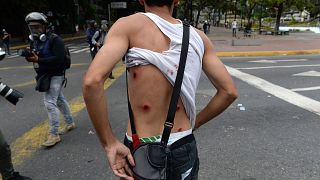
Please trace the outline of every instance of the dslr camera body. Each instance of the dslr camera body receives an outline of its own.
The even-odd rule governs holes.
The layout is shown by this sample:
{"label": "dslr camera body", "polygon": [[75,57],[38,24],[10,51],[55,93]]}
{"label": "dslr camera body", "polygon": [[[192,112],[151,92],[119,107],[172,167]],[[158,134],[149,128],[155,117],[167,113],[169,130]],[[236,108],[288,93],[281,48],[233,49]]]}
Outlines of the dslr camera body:
{"label": "dslr camera body", "polygon": [[19,49],[17,50],[17,54],[24,57],[32,57],[33,55],[32,51],[33,52],[35,52],[35,51],[28,48],[24,48],[26,49]]}

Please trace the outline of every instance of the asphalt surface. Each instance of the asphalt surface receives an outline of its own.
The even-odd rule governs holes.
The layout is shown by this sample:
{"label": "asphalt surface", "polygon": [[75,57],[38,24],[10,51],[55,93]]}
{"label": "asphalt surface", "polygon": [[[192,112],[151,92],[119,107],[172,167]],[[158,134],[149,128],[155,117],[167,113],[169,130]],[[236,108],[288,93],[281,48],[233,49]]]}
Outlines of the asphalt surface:
{"label": "asphalt surface", "polygon": [[[318,105],[320,80],[316,73],[320,71],[319,65],[320,61],[318,55],[296,56],[226,58],[222,59],[232,75],[239,90],[239,97],[223,114],[199,129],[195,134],[198,144],[201,165],[200,166],[199,179],[243,180],[248,179],[295,179],[299,180],[320,179],[320,149],[319,145],[320,139],[319,111],[312,105]],[[85,109],[82,98],[81,85],[82,78],[91,60],[85,43],[69,44],[71,50],[73,67],[67,72],[68,86],[63,91],[69,102],[78,128],[63,136],[61,143],[50,149],[41,148],[40,144],[44,141],[47,131],[46,123],[47,117],[42,100],[42,94],[34,91],[34,78],[35,74],[30,63],[25,62],[23,58],[12,56],[0,62],[0,75],[2,82],[24,93],[26,97],[14,107],[1,97],[0,112],[2,116],[0,120],[0,127],[12,147],[14,163],[18,171],[36,180],[85,179],[95,180],[106,179],[119,179],[114,177],[108,167],[103,150],[100,146]],[[123,73],[123,67],[120,63],[114,70],[117,79],[106,83],[111,123],[117,138],[122,139],[125,131],[126,121],[128,117],[125,90],[125,81]],[[214,89],[203,74],[198,88],[196,105],[198,110],[204,107],[214,93]],[[294,76],[292,75],[311,71],[313,76]],[[294,89],[315,87],[315,90],[294,91]]]}

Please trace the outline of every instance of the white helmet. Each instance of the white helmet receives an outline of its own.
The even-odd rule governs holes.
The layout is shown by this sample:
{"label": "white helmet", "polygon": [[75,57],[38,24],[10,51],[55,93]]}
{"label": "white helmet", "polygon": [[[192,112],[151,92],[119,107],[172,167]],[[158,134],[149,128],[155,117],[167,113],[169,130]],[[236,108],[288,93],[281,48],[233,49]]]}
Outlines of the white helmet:
{"label": "white helmet", "polygon": [[33,41],[37,39],[44,42],[47,38],[46,34],[46,30],[43,30],[39,31],[39,29],[33,29],[31,24],[37,22],[35,23],[39,23],[45,26],[46,29],[46,27],[48,22],[47,19],[47,15],[46,17],[43,13],[37,12],[30,12],[25,18],[25,20],[28,25],[29,30],[31,34],[29,37],[29,39]]}
{"label": "white helmet", "polygon": [[43,13],[37,12],[32,12],[30,13],[25,17],[25,21],[28,23],[33,22],[39,22],[43,24],[47,24],[48,20],[47,22],[47,15],[46,17]]}

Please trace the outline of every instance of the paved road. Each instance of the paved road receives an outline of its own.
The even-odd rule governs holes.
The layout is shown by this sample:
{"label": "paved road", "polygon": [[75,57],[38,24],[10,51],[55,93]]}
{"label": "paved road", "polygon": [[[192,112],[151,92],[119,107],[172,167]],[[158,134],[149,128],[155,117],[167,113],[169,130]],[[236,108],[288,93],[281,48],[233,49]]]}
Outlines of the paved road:
{"label": "paved road", "polygon": [[[255,179],[320,179],[320,149],[319,145],[320,139],[319,111],[320,61],[316,55],[302,56],[261,57],[249,58],[223,58],[224,62],[233,76],[239,90],[239,97],[233,105],[223,114],[195,133],[198,143],[201,165],[199,175],[201,180],[220,179],[232,180]],[[34,90],[34,73],[30,63],[25,62],[21,57],[9,57],[0,63],[0,73],[1,81],[25,93],[25,98],[15,107],[1,99],[0,114],[1,112],[0,127],[12,146],[14,161],[18,170],[38,180],[83,179],[97,180],[104,179],[116,179],[107,168],[107,164],[90,122],[81,97],[81,80],[91,60],[86,44],[69,44],[72,54],[73,67],[68,72],[68,86],[64,91],[67,98],[70,103],[78,128],[62,137],[62,142],[50,149],[44,149],[40,147],[45,137],[47,128],[46,123],[47,118],[42,101],[42,95]],[[106,83],[105,87],[109,89],[108,96],[110,107],[110,119],[116,135],[122,139],[127,117],[127,109],[125,91],[124,67],[120,63],[114,70],[114,74],[118,79]],[[201,109],[213,94],[212,87],[206,78],[202,75],[197,94],[197,109]]]}

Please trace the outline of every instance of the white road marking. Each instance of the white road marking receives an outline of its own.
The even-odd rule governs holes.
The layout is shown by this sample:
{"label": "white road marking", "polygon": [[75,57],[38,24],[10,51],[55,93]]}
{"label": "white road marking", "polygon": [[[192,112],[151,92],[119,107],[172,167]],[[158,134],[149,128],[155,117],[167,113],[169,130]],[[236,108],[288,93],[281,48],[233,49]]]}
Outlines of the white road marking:
{"label": "white road marking", "polygon": [[285,101],[295,105],[299,107],[314,113],[320,116],[320,102],[310,98],[304,96],[285,88],[271,83],[261,78],[242,72],[234,68],[226,66],[230,74],[235,77],[257,88],[275,96]]}
{"label": "white road marking", "polygon": [[282,60],[262,60],[250,61],[248,62],[263,63],[271,63],[286,62],[301,62],[309,60],[307,59],[286,59]]}
{"label": "white road marking", "polygon": [[242,70],[249,70],[262,69],[266,69],[281,68],[286,68],[301,67],[319,67],[320,65],[320,64],[314,64],[312,65],[297,65],[281,66],[271,66],[259,67],[255,67],[241,68],[237,68],[235,69]]}
{"label": "white road marking", "polygon": [[7,56],[8,59],[14,58],[20,56],[16,54],[15,55]]}
{"label": "white road marking", "polygon": [[293,76],[309,76],[316,77],[320,77],[320,72],[314,71],[306,71],[308,72],[304,72],[292,75]]}
{"label": "white road marking", "polygon": [[315,87],[301,88],[296,88],[290,90],[297,92],[298,91],[307,91],[320,90],[320,86],[315,86]]}
{"label": "white road marking", "polygon": [[72,54],[81,52],[89,50],[88,46],[87,48],[81,49],[70,53],[72,53]]}
{"label": "white road marking", "polygon": [[79,49],[69,49],[70,54],[71,53],[77,51]]}
{"label": "white road marking", "polygon": [[275,61],[267,60],[258,60],[256,61],[250,61],[248,62],[261,63],[277,63]]}

